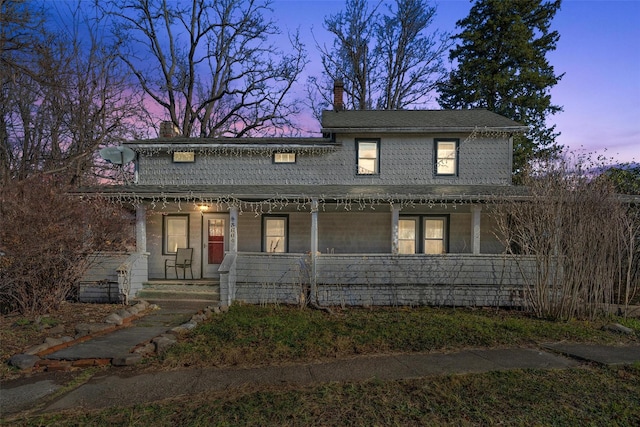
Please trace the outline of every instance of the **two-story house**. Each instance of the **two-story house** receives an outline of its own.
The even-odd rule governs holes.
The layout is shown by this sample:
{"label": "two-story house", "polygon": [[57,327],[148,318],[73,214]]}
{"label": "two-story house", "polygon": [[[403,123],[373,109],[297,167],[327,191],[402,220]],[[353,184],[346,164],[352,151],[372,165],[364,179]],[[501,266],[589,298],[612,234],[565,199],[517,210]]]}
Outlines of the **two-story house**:
{"label": "two-story house", "polygon": [[438,111],[334,111],[323,112],[321,138],[287,138],[204,139],[173,137],[169,132],[157,139],[125,143],[135,152],[136,179],[133,185],[103,189],[104,194],[137,206],[138,270],[144,273],[131,284],[131,297],[140,287],[142,281],[175,278],[175,270],[164,267],[180,248],[193,248],[192,268],[178,273],[196,279],[219,279],[222,305],[237,300],[253,303],[274,302],[296,303],[315,297],[320,304],[365,305],[441,304],[446,305],[513,305],[522,303],[520,273],[494,234],[494,219],[491,204],[497,198],[519,196],[521,189],[511,185],[512,155],[512,135],[527,129],[516,122],[486,110]]}

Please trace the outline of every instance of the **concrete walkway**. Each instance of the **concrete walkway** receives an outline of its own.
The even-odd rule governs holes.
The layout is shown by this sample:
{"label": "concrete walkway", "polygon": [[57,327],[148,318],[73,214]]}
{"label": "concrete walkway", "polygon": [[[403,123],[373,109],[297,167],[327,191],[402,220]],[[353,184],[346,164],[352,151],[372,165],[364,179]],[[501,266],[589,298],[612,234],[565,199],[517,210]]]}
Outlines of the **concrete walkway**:
{"label": "concrete walkway", "polygon": [[[112,368],[103,371],[78,387],[62,392],[70,377],[62,378],[54,373],[44,373],[0,384],[0,406],[3,417],[16,412],[36,409],[46,411],[83,408],[94,409],[151,402],[168,398],[210,391],[221,391],[243,387],[302,385],[333,382],[361,381],[371,379],[392,380],[416,378],[447,374],[477,373],[500,370],[533,368],[542,369],[563,369],[579,365],[583,360],[608,365],[640,363],[640,345],[624,346],[608,346],[581,344],[551,343],[540,349],[517,348],[499,349],[473,349],[453,353],[403,354],[364,356],[323,362],[252,368],[210,368],[136,374]],[[182,307],[174,306],[140,319],[130,327],[68,348],[47,356],[55,358],[105,358],[121,356],[123,352],[185,321],[194,311],[194,307]]]}
{"label": "concrete walkway", "polygon": [[168,305],[133,322],[132,326],[114,331],[74,345],[44,356],[45,359],[58,360],[103,359],[112,359],[126,355],[136,346],[162,334],[172,328],[188,321],[193,314],[206,306],[207,302],[197,302],[189,304],[184,302],[180,305],[174,304]]}

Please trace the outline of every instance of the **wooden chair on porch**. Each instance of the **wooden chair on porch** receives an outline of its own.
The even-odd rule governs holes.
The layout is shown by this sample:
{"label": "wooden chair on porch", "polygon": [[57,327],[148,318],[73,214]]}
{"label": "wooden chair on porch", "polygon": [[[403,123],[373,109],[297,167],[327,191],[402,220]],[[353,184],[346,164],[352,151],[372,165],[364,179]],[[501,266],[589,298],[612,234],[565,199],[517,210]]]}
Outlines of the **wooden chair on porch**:
{"label": "wooden chair on porch", "polygon": [[165,260],[165,279],[167,279],[167,273],[168,269],[172,268],[175,270],[176,278],[178,278],[178,268],[183,269],[183,279],[186,279],[186,269],[189,268],[191,275],[191,279],[193,279],[192,262],[193,248],[178,248],[175,255],[175,258]]}

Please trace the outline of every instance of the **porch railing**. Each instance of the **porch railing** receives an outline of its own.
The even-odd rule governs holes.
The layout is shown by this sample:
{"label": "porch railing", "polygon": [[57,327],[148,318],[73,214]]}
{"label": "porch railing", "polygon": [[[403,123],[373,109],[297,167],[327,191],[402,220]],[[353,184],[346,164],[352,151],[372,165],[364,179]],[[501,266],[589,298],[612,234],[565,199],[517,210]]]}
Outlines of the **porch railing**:
{"label": "porch railing", "polygon": [[[317,297],[319,302],[334,305],[405,305],[410,304],[477,305],[523,305],[523,300],[524,275],[533,274],[534,264],[531,258],[502,255],[447,254],[442,255],[338,254],[322,254],[317,257],[316,271]],[[311,278],[310,257],[305,254],[238,253],[236,260],[236,299],[254,303],[284,302],[289,303],[300,303],[309,297]]]}

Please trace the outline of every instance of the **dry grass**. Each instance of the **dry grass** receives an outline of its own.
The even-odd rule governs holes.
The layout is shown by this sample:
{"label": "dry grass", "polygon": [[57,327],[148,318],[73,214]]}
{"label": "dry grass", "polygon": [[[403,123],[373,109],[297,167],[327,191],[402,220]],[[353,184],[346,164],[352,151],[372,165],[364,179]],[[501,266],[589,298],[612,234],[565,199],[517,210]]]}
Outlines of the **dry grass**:
{"label": "dry grass", "polygon": [[580,368],[557,371],[529,370],[432,377],[400,381],[373,380],[353,383],[334,383],[303,387],[247,389],[204,394],[149,404],[87,412],[78,410],[12,420],[13,425],[28,426],[54,425],[59,426],[93,425],[128,426],[272,426],[324,426],[421,425],[454,426],[499,425],[511,426],[556,425],[632,426],[640,423],[640,367],[607,368],[587,366]]}
{"label": "dry grass", "polygon": [[[391,307],[337,309],[334,315],[287,306],[273,306],[263,307],[235,304],[227,313],[204,322],[184,337],[165,354],[160,362],[162,368],[261,365],[339,358],[365,354],[452,351],[466,348],[517,347],[536,347],[539,343],[556,341],[587,342],[606,344],[640,342],[640,319],[601,319],[597,321],[580,321],[560,322],[537,319],[519,311],[420,307],[411,308]],[[603,330],[603,326],[612,321],[623,323],[636,331],[636,335],[622,335]],[[149,367],[161,368],[157,364]]]}

